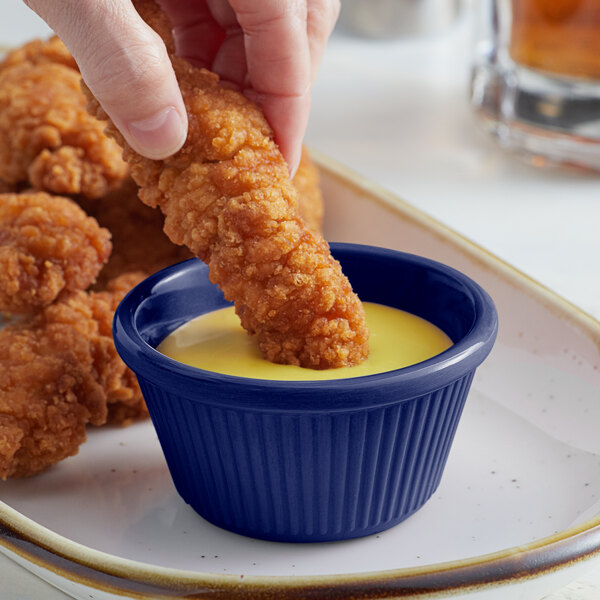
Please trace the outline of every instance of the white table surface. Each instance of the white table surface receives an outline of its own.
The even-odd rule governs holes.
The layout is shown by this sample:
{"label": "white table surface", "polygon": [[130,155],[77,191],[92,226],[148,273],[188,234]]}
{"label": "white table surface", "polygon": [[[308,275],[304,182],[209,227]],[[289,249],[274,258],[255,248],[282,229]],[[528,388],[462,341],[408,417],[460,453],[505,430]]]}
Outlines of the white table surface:
{"label": "white table surface", "polygon": [[[313,109],[306,141],[311,147],[330,156],[391,191],[463,234],[556,292],[600,320],[600,176],[537,170],[506,154],[479,129],[468,105],[470,18],[469,12],[443,35],[386,41],[363,40],[338,31],[331,39],[314,92]],[[67,596],[55,590],[0,554],[0,597],[4,600],[65,600]],[[16,44],[49,31],[19,0],[2,0],[0,11],[0,44]],[[549,596],[546,600],[597,600],[600,596],[600,570]]]}

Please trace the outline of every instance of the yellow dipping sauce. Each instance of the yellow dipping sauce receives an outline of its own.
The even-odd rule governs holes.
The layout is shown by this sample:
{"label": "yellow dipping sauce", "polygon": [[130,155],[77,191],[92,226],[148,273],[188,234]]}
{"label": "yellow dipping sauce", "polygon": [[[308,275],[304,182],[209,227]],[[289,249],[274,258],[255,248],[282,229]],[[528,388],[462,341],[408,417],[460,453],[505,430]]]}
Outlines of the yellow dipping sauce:
{"label": "yellow dipping sauce", "polygon": [[441,330],[427,321],[410,313],[379,304],[365,302],[364,306],[370,334],[370,353],[368,359],[357,366],[325,370],[315,370],[289,365],[274,364],[262,358],[253,337],[249,336],[242,328],[232,306],[204,314],[184,324],[167,336],[157,348],[163,354],[182,363],[206,370],[229,375],[259,379],[282,380],[317,380],[351,378],[394,370],[417,363],[437,355],[452,345],[450,338]]}

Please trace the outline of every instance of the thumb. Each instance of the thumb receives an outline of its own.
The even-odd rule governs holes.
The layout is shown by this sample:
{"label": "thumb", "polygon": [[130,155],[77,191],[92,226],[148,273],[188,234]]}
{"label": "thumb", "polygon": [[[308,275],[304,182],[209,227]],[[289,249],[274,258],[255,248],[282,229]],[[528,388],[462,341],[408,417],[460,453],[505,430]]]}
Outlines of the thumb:
{"label": "thumb", "polygon": [[44,19],[68,47],[77,62],[84,80],[103,108],[134,150],[148,158],[162,159],[181,149],[187,134],[187,116],[173,69],[162,40],[140,17],[129,0],[70,0],[66,2],[48,2],[44,0],[26,0],[27,4]]}

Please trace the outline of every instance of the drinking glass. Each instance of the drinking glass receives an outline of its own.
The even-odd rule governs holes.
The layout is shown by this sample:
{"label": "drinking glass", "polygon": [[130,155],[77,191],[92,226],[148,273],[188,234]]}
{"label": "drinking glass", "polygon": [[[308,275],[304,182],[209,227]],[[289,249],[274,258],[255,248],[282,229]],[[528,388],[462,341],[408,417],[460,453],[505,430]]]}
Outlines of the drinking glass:
{"label": "drinking glass", "polygon": [[471,102],[484,128],[494,135],[502,146],[514,151],[537,166],[564,165],[600,170],[600,0],[479,0],[474,5],[477,12],[474,60],[471,81]]}

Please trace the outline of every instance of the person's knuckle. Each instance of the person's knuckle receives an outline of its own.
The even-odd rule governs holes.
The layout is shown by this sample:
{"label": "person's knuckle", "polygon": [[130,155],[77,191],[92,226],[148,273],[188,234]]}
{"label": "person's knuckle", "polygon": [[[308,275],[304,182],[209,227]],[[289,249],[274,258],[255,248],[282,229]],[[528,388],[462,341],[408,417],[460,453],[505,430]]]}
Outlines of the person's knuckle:
{"label": "person's knuckle", "polygon": [[245,34],[259,36],[267,31],[286,26],[290,23],[296,21],[305,21],[307,12],[307,5],[306,0],[289,0],[285,1],[272,1],[252,4],[248,6],[236,3],[235,8],[238,19],[242,25]]}

